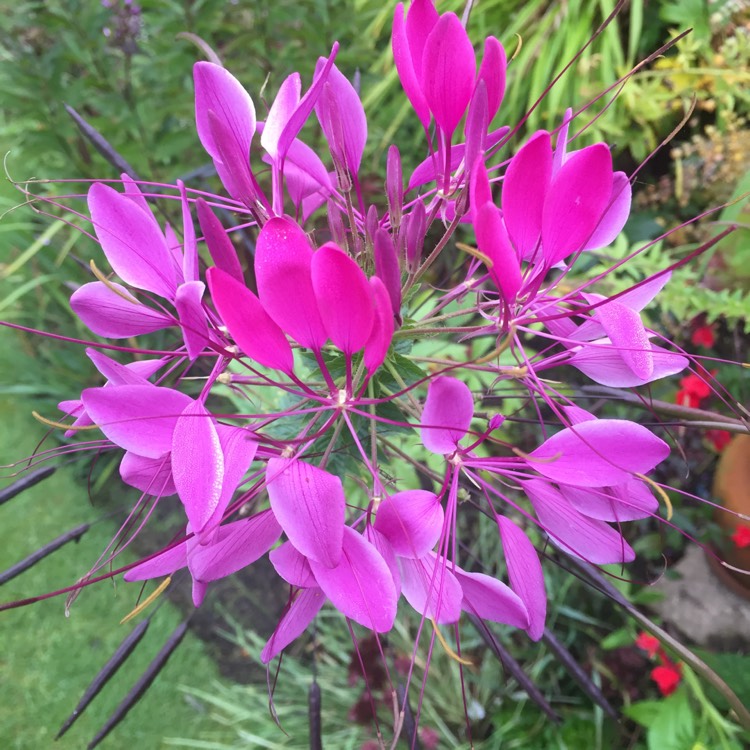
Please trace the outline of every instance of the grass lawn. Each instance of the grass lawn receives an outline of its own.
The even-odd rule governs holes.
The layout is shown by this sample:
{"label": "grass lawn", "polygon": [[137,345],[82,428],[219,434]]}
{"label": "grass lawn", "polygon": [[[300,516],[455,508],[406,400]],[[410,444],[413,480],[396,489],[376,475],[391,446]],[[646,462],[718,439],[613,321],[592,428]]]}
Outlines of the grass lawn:
{"label": "grass lawn", "polygon": [[[120,619],[132,609],[137,590],[119,580],[115,584],[104,582],[84,591],[72,608],[69,619],[64,615],[64,597],[58,597],[27,607],[0,613],[0,746],[12,750],[37,750],[50,746],[59,727],[78,702],[87,685],[135,624],[118,625]],[[197,702],[188,703],[177,687],[181,684],[208,687],[217,674],[214,663],[205,655],[201,642],[189,634],[142,700],[101,746],[105,750],[134,747],[148,749],[167,746],[166,737],[220,740],[216,726]],[[67,468],[0,507],[0,571],[8,567],[66,531],[82,523],[98,521],[102,514],[88,503],[86,491]],[[167,603],[158,612],[137,649],[72,728],[53,746],[61,750],[85,747],[151,661],[180,620],[179,612]],[[98,557],[114,531],[112,520],[96,523],[78,544],[72,542],[0,588],[0,601],[4,602],[39,594],[74,583]],[[1,397],[0,408],[0,462],[7,463],[30,453],[45,430],[31,418],[32,399]],[[7,346],[12,334],[2,335]]]}

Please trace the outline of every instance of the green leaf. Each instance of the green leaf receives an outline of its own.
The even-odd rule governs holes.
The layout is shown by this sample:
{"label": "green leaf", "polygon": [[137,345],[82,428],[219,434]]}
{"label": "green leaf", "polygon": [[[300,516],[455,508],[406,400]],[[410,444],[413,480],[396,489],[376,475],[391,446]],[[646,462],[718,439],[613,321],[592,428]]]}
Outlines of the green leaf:
{"label": "green leaf", "polygon": [[687,692],[684,687],[678,689],[675,693],[661,701],[661,709],[648,728],[648,750],[691,750],[695,741],[695,732],[694,719]]}

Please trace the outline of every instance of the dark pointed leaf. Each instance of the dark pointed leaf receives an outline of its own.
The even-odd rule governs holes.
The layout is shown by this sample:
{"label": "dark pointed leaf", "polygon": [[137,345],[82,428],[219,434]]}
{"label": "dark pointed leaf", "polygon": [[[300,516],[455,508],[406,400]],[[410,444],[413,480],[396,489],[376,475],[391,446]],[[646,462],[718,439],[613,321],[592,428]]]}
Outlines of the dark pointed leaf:
{"label": "dark pointed leaf", "polygon": [[13,578],[22,573],[67,543],[74,540],[78,541],[89,528],[90,524],[83,524],[58,537],[11,567],[0,573],[0,586],[6,583]]}
{"label": "dark pointed leaf", "polygon": [[89,685],[75,708],[62,725],[55,738],[56,741],[67,731],[115,673],[133,651],[144,635],[150,622],[150,617],[142,621],[121,643],[115,652]]}
{"label": "dark pointed leaf", "polygon": [[181,623],[173,632],[165,644],[107,721],[87,746],[87,750],[93,750],[127,715],[131,709],[140,699],[147,690],[166,664],[170,656],[179,645],[186,633],[189,625],[189,619]]}
{"label": "dark pointed leaf", "polygon": [[28,473],[17,480],[0,491],[0,506],[4,503],[50,476],[56,471],[57,466],[45,466]]}

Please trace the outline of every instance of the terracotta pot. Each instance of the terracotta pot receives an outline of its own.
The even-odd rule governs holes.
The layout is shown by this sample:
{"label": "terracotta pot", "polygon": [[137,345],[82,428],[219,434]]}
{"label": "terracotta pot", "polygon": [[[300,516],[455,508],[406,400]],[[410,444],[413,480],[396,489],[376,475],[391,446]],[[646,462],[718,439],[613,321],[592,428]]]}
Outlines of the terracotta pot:
{"label": "terracotta pot", "polygon": [[[718,463],[713,486],[713,494],[724,508],[744,515],[746,519],[750,519],[750,435],[735,435],[722,453]],[[724,532],[727,543],[720,552],[720,557],[734,567],[750,571],[750,546],[740,549],[729,539],[741,525],[750,527],[750,520],[744,520],[730,513],[717,509],[715,513],[715,520]],[[732,588],[739,586],[745,590],[745,596],[750,589],[750,575],[733,571],[716,563],[713,568],[719,573],[721,578],[731,580],[734,584]]]}

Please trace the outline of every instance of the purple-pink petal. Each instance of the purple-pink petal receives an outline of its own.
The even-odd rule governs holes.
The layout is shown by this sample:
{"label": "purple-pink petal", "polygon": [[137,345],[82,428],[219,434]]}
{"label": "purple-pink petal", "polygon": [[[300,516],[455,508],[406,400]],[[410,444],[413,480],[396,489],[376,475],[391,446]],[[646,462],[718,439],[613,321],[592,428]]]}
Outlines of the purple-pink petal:
{"label": "purple-pink petal", "polygon": [[378,509],[374,526],[377,531],[387,538],[397,555],[410,558],[420,558],[433,549],[443,531],[444,511],[435,493],[424,490],[408,490],[396,493],[382,501]]}
{"label": "purple-pink petal", "polygon": [[487,95],[488,113],[488,123],[492,121],[499,108],[505,92],[506,74],[507,61],[505,51],[501,43],[493,36],[488,36],[485,40],[484,53],[477,77],[477,86],[481,80],[485,83]]}
{"label": "purple-pink petal", "polygon": [[545,261],[548,266],[554,266],[572,253],[584,248],[599,224],[610,202],[613,177],[611,152],[605,144],[599,143],[580,150],[568,158],[552,180],[542,216],[542,243]]}
{"label": "purple-pink petal", "polygon": [[195,89],[195,108],[197,132],[202,144],[211,157],[223,162],[220,145],[216,143],[215,132],[209,121],[209,112],[213,112],[222,124],[222,133],[236,143],[234,150],[247,162],[249,158],[251,140],[255,132],[256,120],[254,104],[242,85],[231,73],[221,66],[208,62],[197,62],[193,69]]}
{"label": "purple-pink petal", "polygon": [[376,274],[384,284],[390,298],[394,317],[400,317],[401,299],[401,275],[398,255],[391,234],[383,229],[378,229],[375,234],[374,243],[374,257]]}
{"label": "purple-pink petal", "polygon": [[339,478],[330,473],[299,460],[274,458],[269,460],[267,469],[268,491],[271,506],[284,531],[294,546],[309,559],[329,568],[335,567],[341,559],[346,505],[343,488]]}
{"label": "purple-pink petal", "polygon": [[529,480],[521,483],[535,510],[541,526],[549,535],[551,540],[563,550],[590,563],[601,564],[631,562],[636,555],[618,531],[601,521],[592,519],[580,513],[550,484],[542,480]]}
{"label": "purple-pink petal", "polygon": [[456,568],[454,573],[461,587],[463,594],[462,608],[474,614],[484,620],[505,624],[526,630],[529,626],[529,615],[522,599],[506,585],[491,576],[479,573],[470,573]]}
{"label": "purple-pink petal", "polygon": [[[364,110],[359,96],[349,80],[340,72],[336,66],[332,65],[328,74],[328,79],[315,104],[315,111],[329,145],[333,145],[335,138],[330,126],[332,118],[337,117],[339,121],[337,127],[340,131],[343,139],[343,153],[337,155],[353,176],[358,173],[367,138],[367,123]],[[316,66],[316,75],[323,69],[327,62],[325,58],[320,58]]]}
{"label": "purple-pink petal", "polygon": [[190,565],[193,576],[201,581],[208,582],[224,578],[250,565],[264,555],[275,544],[282,532],[281,527],[270,510],[266,510],[251,517],[221,526],[214,542],[209,545],[194,547],[190,557]]}
{"label": "purple-pink petal", "polygon": [[199,198],[196,202],[199,223],[210,255],[215,265],[240,283],[244,283],[242,268],[234,246],[223,226],[210,207],[203,199]]}
{"label": "purple-pink petal", "polygon": [[94,422],[111,441],[124,449],[149,458],[159,458],[171,451],[173,431],[180,415],[193,400],[184,393],[172,389],[150,385],[127,385],[114,387],[91,388],[83,391],[82,399],[88,413]]}
{"label": "purple-pink petal", "polygon": [[[408,39],[403,4],[399,3],[396,8],[394,15],[392,33],[392,49],[394,61],[401,84],[419,119],[425,129],[430,125],[430,112],[417,76],[421,74],[421,58],[415,63]],[[410,14],[417,4],[413,2],[410,10]]]}
{"label": "purple-pink petal", "polygon": [[343,548],[339,563],[334,568],[310,559],[310,566],[319,586],[337,609],[352,620],[379,633],[388,631],[392,628],[397,608],[397,594],[394,582],[388,566],[376,548],[361,535],[349,527],[344,527]]}
{"label": "purple-pink petal", "polygon": [[160,458],[149,458],[127,451],[123,457],[119,468],[120,476],[125,483],[149,495],[156,497],[164,497],[173,495],[177,493],[177,489],[172,478],[171,465],[171,459],[168,455]]}
{"label": "purple-pink petal", "polygon": [[539,640],[544,632],[547,604],[543,573],[537,552],[524,532],[511,520],[503,516],[497,516],[497,521],[503,547],[511,588],[521,598],[528,612],[529,624],[527,631],[530,638],[535,641]]}
{"label": "purple-pink petal", "polygon": [[478,247],[488,258],[490,262],[489,272],[506,303],[510,305],[514,302],[523,282],[520,265],[517,254],[511,245],[500,211],[491,203],[485,203],[479,209],[474,218],[474,224]]}
{"label": "purple-pink petal", "polygon": [[202,304],[202,299],[205,289],[205,284],[200,281],[191,281],[180,285],[176,291],[175,304],[177,310],[185,344],[190,359],[195,359],[202,353],[209,341],[208,324]]}
{"label": "purple-pink petal", "polygon": [[[650,380],[654,371],[654,359],[649,336],[640,318],[639,313],[617,300],[613,300],[600,305],[593,310],[594,317],[601,325],[614,346],[618,350],[624,361],[636,376],[644,382]],[[584,295],[589,302],[593,301],[590,295]]]}
{"label": "purple-pink petal", "polygon": [[446,454],[455,452],[459,442],[466,434],[473,418],[474,406],[473,396],[467,385],[456,378],[445,376],[434,378],[430,383],[421,421],[421,439],[425,447],[433,453]]}
{"label": "purple-pink petal", "polygon": [[294,363],[291,348],[281,329],[269,316],[256,296],[242,284],[215,266],[207,270],[207,278],[213,301],[226,326],[240,349],[252,359],[265,366],[292,374]]}
{"label": "purple-pink petal", "polygon": [[630,214],[632,195],[632,188],[629,180],[624,172],[615,172],[613,176],[610,202],[597,226],[589,239],[584,246],[584,250],[598,249],[607,246],[613,242],[622,230]]}
{"label": "purple-pink petal", "polygon": [[631,480],[623,484],[608,488],[585,488],[560,485],[560,491],[575,509],[585,515],[595,519],[610,522],[621,522],[641,519],[653,515],[658,509],[658,502],[643,481],[637,480]]}
{"label": "purple-pink petal", "polygon": [[124,573],[124,580],[128,582],[145,580],[170,575],[176,571],[187,566],[188,549],[189,541],[184,541],[144,562],[134,566]]}
{"label": "purple-pink petal", "polygon": [[97,281],[84,284],[75,291],[70,299],[71,308],[86,326],[94,333],[103,337],[117,339],[141,335],[176,325],[176,320],[171,316],[159,311],[154,310],[139,302],[122,286],[110,281],[109,286]]}
{"label": "purple-pink petal", "polygon": [[443,15],[429,34],[425,43],[421,66],[421,83],[425,99],[438,125],[447,137],[451,136],[466,111],[473,90],[476,71],[476,61],[473,47],[465,29],[456,15],[450,12]]}
{"label": "purple-pink petal", "polygon": [[317,351],[327,342],[328,334],[321,318],[312,284],[311,271],[313,252],[306,235],[296,223],[284,218],[272,218],[264,226],[259,234],[256,246],[255,267],[260,301],[271,318],[287,333],[301,345]]}
{"label": "purple-pink petal", "polygon": [[381,366],[387,355],[394,332],[394,322],[391,299],[382,281],[377,277],[371,277],[369,283],[372,291],[374,307],[374,316],[372,328],[364,349],[364,362],[370,376]]}
{"label": "purple-pink petal", "polygon": [[173,297],[176,284],[171,256],[165,237],[152,214],[144,212],[136,202],[106,185],[94,182],[88,192],[88,204],[94,229],[109,263],[120,278],[131,286],[150,291],[169,299]]}
{"label": "purple-pink petal", "polygon": [[627,482],[634,473],[647,473],[670,454],[669,446],[643,426],[629,421],[613,419],[601,419],[594,421],[587,421],[573,427],[564,429],[547,440],[530,454],[530,466],[552,481],[584,487],[595,487],[610,486]]}
{"label": "purple-pink petal", "polygon": [[683,356],[651,344],[651,351],[653,359],[653,372],[647,382],[634,373],[632,369],[626,364],[619,349],[605,340],[584,346],[574,353],[568,362],[597,383],[612,387],[632,387],[673,375],[685,369],[688,365],[688,360]]}
{"label": "purple-pink petal", "polygon": [[261,662],[267,664],[287,646],[302,634],[315,617],[325,602],[325,596],[319,588],[310,588],[297,591],[289,608],[282,618],[273,634],[264,647],[261,653]]}
{"label": "purple-pink petal", "polygon": [[535,252],[542,230],[542,219],[545,203],[549,190],[552,173],[552,151],[550,135],[547,131],[537,131],[510,161],[504,178],[501,203],[504,221],[511,239],[521,259],[529,260]]}
{"label": "purple-pink petal", "polygon": [[269,558],[278,575],[291,585],[302,588],[317,587],[316,580],[307,558],[294,547],[291,542],[287,541],[270,552]]}
{"label": "purple-pink petal", "polygon": [[262,146],[274,162],[279,160],[278,143],[284,128],[299,104],[301,95],[301,79],[299,73],[294,72],[283,81],[269,111],[262,129],[260,141]]}
{"label": "purple-pink petal", "polygon": [[411,606],[419,613],[441,624],[455,623],[460,617],[463,598],[463,592],[457,579],[449,569],[446,559],[430,552],[425,557],[415,560],[408,558],[397,558],[401,575],[401,592]]}
{"label": "purple-pink petal", "polygon": [[370,336],[375,315],[374,306],[371,289],[366,276],[356,262],[334,244],[328,243],[314,253],[311,264],[311,272],[312,284],[321,318],[330,339],[343,352],[350,355],[362,349]]}
{"label": "purple-pink petal", "polygon": [[173,432],[171,457],[173,479],[191,526],[196,533],[202,531],[212,516],[220,499],[224,472],[224,458],[216,428],[212,417],[200,401],[193,401],[185,408],[177,421]]}

